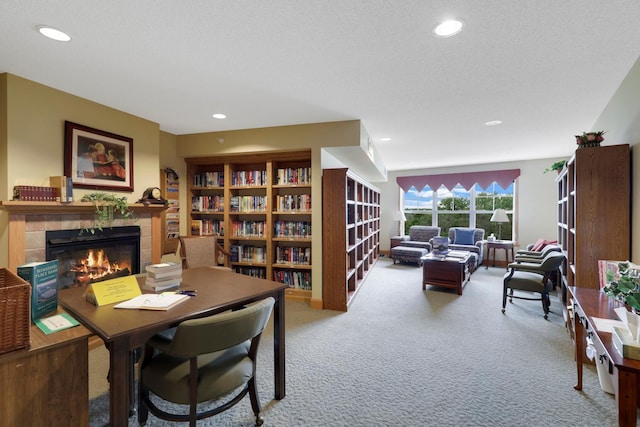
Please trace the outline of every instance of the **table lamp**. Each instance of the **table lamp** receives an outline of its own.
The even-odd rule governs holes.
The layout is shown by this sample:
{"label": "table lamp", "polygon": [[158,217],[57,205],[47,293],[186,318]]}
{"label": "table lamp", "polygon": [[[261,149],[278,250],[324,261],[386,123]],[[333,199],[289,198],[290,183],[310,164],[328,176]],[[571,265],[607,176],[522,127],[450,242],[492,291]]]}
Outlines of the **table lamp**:
{"label": "table lamp", "polygon": [[509,219],[505,210],[503,209],[496,209],[490,219],[490,222],[497,222],[498,224],[498,241],[502,240],[501,239],[501,231],[502,223],[508,223]]}
{"label": "table lamp", "polygon": [[394,216],[394,221],[398,221],[399,225],[399,231],[398,235],[403,236],[404,236],[404,233],[403,222],[406,221],[406,217],[403,211],[397,211]]}

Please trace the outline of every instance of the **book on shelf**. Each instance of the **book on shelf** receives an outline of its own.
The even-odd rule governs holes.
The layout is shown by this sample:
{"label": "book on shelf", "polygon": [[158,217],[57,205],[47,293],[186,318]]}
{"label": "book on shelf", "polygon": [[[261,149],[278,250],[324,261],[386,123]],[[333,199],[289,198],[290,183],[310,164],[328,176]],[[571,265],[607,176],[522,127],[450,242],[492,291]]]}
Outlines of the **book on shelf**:
{"label": "book on shelf", "polygon": [[28,263],[17,267],[17,274],[26,281],[31,284],[31,319],[34,321],[57,309],[58,303],[58,260],[52,260],[50,261]]}
{"label": "book on shelf", "polygon": [[194,236],[198,236],[202,235],[202,228],[203,230],[202,220],[192,220],[191,223],[191,235]]}
{"label": "book on shelf", "polygon": [[56,201],[65,202],[73,202],[73,185],[72,178],[64,176],[50,176],[49,180],[50,182],[50,186],[56,189],[57,192],[56,197]]}
{"label": "book on shelf", "polygon": [[132,309],[155,310],[167,310],[191,297],[186,294],[182,294],[171,292],[164,292],[159,294],[142,294],[131,299],[127,300],[115,305],[114,308],[119,309]]}

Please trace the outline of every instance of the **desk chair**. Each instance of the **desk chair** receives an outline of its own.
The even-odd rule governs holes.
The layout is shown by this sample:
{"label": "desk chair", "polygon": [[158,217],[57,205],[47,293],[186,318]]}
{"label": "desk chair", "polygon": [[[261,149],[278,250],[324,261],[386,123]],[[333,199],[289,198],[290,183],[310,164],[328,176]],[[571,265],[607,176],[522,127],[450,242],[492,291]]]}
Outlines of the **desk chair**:
{"label": "desk chair", "polygon": [[228,265],[229,259],[229,253],[223,249],[217,240],[217,236],[179,236],[180,248],[180,254],[183,269],[199,267],[210,267],[219,268],[227,270],[231,270]]}
{"label": "desk chair", "polygon": [[[186,422],[192,427],[196,426],[196,421],[221,413],[240,402],[248,392],[256,419],[256,426],[262,425],[261,406],[256,387],[256,360],[260,338],[270,316],[275,300],[270,297],[240,310],[226,312],[203,318],[187,320],[179,324],[172,339],[168,340],[159,335],[152,338],[146,345],[144,358],[140,369],[138,419],[141,426],[146,423],[149,411],[163,420]],[[150,393],[167,401],[189,406],[189,414],[171,414],[160,409],[151,401]],[[216,400],[225,397],[225,403],[213,409],[197,412],[198,403]]]}
{"label": "desk chair", "polygon": [[[549,293],[553,286],[550,276],[556,272],[560,267],[565,258],[561,252],[551,251],[540,263],[518,262],[510,263],[508,266],[510,270],[505,274],[503,282],[503,296],[502,313],[505,314],[507,298],[509,296],[509,302],[513,303],[513,298],[528,300],[541,300],[544,313],[544,318],[548,319],[549,307],[550,303],[549,298]],[[540,293],[540,298],[525,296],[518,296],[514,295],[514,290],[532,293]]]}

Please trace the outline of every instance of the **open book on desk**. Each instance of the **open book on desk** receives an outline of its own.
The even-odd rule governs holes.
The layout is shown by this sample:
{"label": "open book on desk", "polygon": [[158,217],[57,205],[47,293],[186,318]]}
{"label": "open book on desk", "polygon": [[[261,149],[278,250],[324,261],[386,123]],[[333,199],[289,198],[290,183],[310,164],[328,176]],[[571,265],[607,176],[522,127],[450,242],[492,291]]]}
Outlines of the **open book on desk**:
{"label": "open book on desk", "polygon": [[162,310],[167,310],[190,297],[188,294],[180,294],[169,292],[170,293],[150,294],[143,294],[115,305],[114,308],[129,309]]}

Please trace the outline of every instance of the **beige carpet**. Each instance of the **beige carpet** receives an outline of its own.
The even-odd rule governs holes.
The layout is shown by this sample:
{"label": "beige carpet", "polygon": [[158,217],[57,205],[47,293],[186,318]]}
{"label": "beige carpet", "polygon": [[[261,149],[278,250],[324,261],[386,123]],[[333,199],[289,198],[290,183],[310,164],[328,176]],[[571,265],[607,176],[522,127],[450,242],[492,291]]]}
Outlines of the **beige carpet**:
{"label": "beige carpet", "polygon": [[[430,287],[424,292],[421,287],[421,269],[410,265],[394,265],[385,257],[376,264],[348,313],[310,309],[306,303],[288,302],[286,308],[287,396],[281,401],[273,400],[273,339],[271,324],[265,332],[259,353],[258,384],[266,426],[288,427],[309,426],[550,426],[563,425],[597,427],[617,425],[615,399],[601,390],[594,365],[585,367],[583,392],[572,389],[576,379],[573,347],[565,328],[558,299],[553,297],[549,320],[544,319],[540,302],[518,300],[507,306],[506,314],[501,313],[503,268],[478,269],[460,297],[452,291]],[[246,399],[231,410],[198,424],[202,426],[253,426],[250,402]],[[105,389],[106,353],[100,349],[92,355],[92,396]],[[103,394],[89,402],[91,426],[104,426],[108,421],[108,395]],[[185,424],[163,422],[150,415],[147,426],[176,426]],[[131,427],[137,425],[135,414],[130,420]]]}

